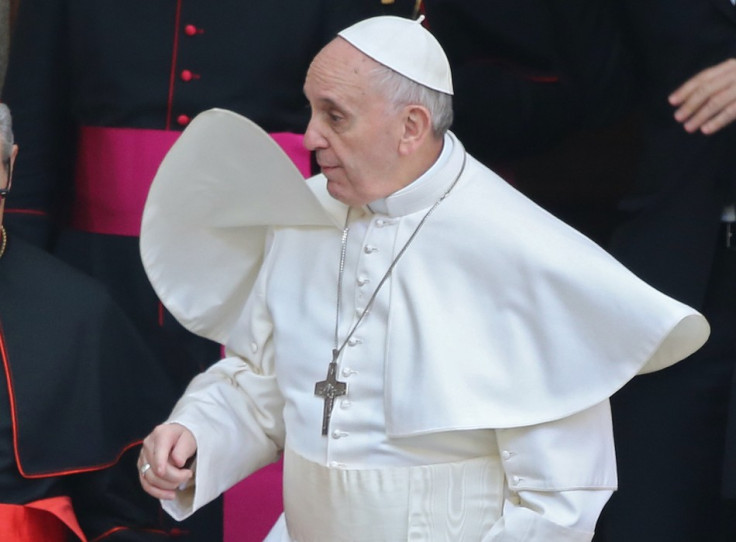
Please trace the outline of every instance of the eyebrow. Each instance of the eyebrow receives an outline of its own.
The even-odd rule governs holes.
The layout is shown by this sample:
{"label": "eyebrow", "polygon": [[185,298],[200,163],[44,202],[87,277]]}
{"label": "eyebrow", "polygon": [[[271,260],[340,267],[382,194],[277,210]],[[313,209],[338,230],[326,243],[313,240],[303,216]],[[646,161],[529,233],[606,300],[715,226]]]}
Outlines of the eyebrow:
{"label": "eyebrow", "polygon": [[344,109],[336,102],[332,98],[326,97],[321,97],[316,100],[316,102],[322,105],[325,105],[329,107],[335,107],[333,108]]}

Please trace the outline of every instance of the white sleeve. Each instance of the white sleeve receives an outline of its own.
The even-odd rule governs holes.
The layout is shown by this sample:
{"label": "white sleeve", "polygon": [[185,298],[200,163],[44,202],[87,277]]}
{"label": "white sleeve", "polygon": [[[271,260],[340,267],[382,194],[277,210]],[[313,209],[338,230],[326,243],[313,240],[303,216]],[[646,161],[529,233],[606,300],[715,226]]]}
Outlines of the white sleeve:
{"label": "white sleeve", "polygon": [[614,444],[609,404],[607,400],[595,406],[567,418],[534,426],[496,431],[507,482],[506,498],[502,516],[483,541],[487,542],[589,542],[592,538],[596,522],[603,507],[617,486]]}
{"label": "white sleeve", "polygon": [[197,444],[197,453],[194,483],[184,490],[178,491],[175,501],[162,501],[163,508],[177,520],[184,519],[259,468],[278,459],[284,440],[284,431],[282,418],[283,400],[273,377],[255,374],[242,359],[230,357],[222,360],[194,379],[172,413],[169,422],[184,425],[194,434]]}
{"label": "white sleeve", "polygon": [[284,400],[276,381],[272,340],[272,323],[263,298],[256,286],[235,329],[249,329],[247,349],[235,341],[228,347],[230,356],[218,362],[194,379],[176,405],[168,421],[182,424],[194,434],[197,444],[197,451],[194,482],[187,488],[178,492],[175,501],[162,501],[163,508],[177,520],[184,519],[259,468],[278,459],[284,445],[285,433],[283,418]]}

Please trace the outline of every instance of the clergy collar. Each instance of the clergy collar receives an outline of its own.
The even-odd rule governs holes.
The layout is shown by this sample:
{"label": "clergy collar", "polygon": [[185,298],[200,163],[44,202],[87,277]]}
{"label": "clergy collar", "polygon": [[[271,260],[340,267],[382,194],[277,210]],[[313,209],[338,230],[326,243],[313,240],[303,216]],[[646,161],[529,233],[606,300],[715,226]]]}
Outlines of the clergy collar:
{"label": "clergy collar", "polygon": [[464,150],[454,134],[450,132],[445,134],[443,147],[439,157],[428,170],[413,182],[388,196],[372,202],[366,206],[371,212],[396,217],[407,215],[430,207],[447,189],[461,166]]}

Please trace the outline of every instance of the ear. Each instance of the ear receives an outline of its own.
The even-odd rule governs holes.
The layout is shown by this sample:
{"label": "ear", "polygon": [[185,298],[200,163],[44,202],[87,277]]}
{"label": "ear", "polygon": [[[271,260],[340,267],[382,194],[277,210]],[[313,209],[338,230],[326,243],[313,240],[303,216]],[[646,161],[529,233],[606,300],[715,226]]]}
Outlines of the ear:
{"label": "ear", "polygon": [[420,105],[412,104],[405,107],[403,111],[403,130],[399,145],[399,152],[402,156],[411,154],[415,151],[425,142],[427,138],[432,136],[431,117],[429,110],[425,107]]}

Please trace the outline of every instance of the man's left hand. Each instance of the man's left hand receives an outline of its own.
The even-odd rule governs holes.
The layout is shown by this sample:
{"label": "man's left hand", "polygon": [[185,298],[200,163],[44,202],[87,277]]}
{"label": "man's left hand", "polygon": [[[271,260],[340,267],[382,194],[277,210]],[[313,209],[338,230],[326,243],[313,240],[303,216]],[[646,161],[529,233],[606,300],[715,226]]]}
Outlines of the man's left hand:
{"label": "man's left hand", "polygon": [[714,133],[736,120],[736,59],[732,58],[702,71],[691,78],[669,96],[669,103],[677,108],[674,115],[676,120],[683,124],[685,130],[690,133],[700,130],[704,134],[709,135]]}

